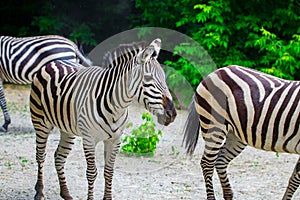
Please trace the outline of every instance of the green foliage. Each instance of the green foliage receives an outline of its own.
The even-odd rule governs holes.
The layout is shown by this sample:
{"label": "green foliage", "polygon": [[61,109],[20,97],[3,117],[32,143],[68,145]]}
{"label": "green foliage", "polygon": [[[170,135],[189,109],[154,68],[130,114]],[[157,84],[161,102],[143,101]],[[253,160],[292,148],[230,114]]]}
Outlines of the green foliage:
{"label": "green foliage", "polygon": [[179,74],[171,73],[166,72],[167,80],[171,80],[167,84],[172,88],[181,86],[187,80],[193,88],[197,87],[201,80],[202,76],[206,76],[211,72],[212,64],[210,61],[210,57],[207,55],[206,51],[199,46],[191,44],[187,42],[188,43],[182,43],[178,46],[175,47],[173,55],[179,57],[176,61],[167,60],[165,63],[166,65],[174,68]]}
{"label": "green foliage", "polygon": [[81,44],[84,44],[92,46],[96,46],[97,44],[96,40],[94,39],[95,35],[92,31],[90,27],[85,23],[84,23],[79,26],[74,28],[74,29],[70,34],[70,39],[74,41],[81,41]]}
{"label": "green foliage", "polygon": [[[170,87],[175,88],[173,87],[178,87],[184,83],[185,79],[192,85],[195,86],[199,84],[200,82],[200,74],[194,66],[195,63],[193,63],[182,57],[181,57],[176,61],[171,61],[169,60],[165,61],[165,64],[172,67],[178,72],[181,74],[170,73],[166,73],[167,80],[171,80],[168,84]],[[184,51],[189,52],[190,48],[184,44],[180,45],[182,46],[177,46],[174,53],[175,56],[178,55],[178,51]],[[184,76],[180,76],[180,74],[182,75]]]}
{"label": "green foliage", "polygon": [[32,23],[31,21],[31,25],[38,28],[38,33],[39,35],[54,34],[58,34],[63,27],[63,22],[61,22],[59,18],[55,17],[43,16],[36,16],[35,18],[34,16]]}
{"label": "green foliage", "polygon": [[71,20],[67,17],[63,15],[52,15],[48,13],[53,13],[55,9],[52,5],[46,4],[44,6],[46,10],[50,11],[44,15],[40,16],[36,16],[34,17],[32,23],[31,21],[31,26],[36,27],[38,30],[36,34],[38,35],[42,35],[53,34],[62,35],[67,34],[66,38],[67,37],[71,39],[73,41],[80,44],[81,45],[96,46],[98,44],[95,40],[95,35],[92,30],[90,25],[86,24],[88,23],[83,23],[79,24],[79,23],[73,20]]}
{"label": "green foliage", "polygon": [[287,40],[283,40],[274,34],[262,27],[260,30],[262,36],[257,35],[253,34],[251,36],[252,40],[249,40],[246,44],[246,46],[254,47],[258,48],[260,52],[264,54],[259,61],[260,70],[270,74],[272,74],[278,77],[288,79],[293,79],[297,73],[300,67],[300,35],[295,34],[291,37],[294,39]]}
{"label": "green foliage", "polygon": [[[137,0],[139,9],[144,9],[142,20],[147,22],[147,26],[158,26],[163,25],[163,27],[174,29],[174,25],[177,30],[190,36],[195,40],[206,50],[216,64],[218,68],[235,64],[258,69],[276,76],[288,79],[299,79],[300,55],[300,30],[299,26],[300,18],[300,2],[293,0],[283,1],[277,0],[269,1],[248,0],[246,4],[236,0],[184,0],[179,3],[175,1],[168,1],[164,2],[166,8],[170,8],[170,12],[165,8],[162,21],[168,21],[170,24],[159,21],[160,17],[155,10],[160,9],[155,7],[160,0],[154,0],[150,2],[146,2],[142,0]],[[182,73],[191,84],[193,86],[202,79],[196,71],[189,68],[196,68],[188,59],[180,58],[174,61],[167,61],[166,63]],[[197,52],[189,51],[193,56],[200,59],[202,55]],[[180,47],[176,47],[175,51]],[[169,15],[169,22],[167,19]]]}
{"label": "green foliage", "polygon": [[[154,123],[150,113],[142,113],[142,119],[146,121],[136,129],[132,129],[132,135],[130,136],[128,135],[123,138],[122,143],[126,143],[121,147],[122,152],[128,154],[128,155],[135,154],[140,156],[141,155],[154,156],[154,154],[156,149],[156,145],[160,140],[158,138],[162,136],[162,132],[159,130],[156,132],[155,130],[156,124]],[[128,128],[134,125],[130,123],[125,127]]]}
{"label": "green foliage", "polygon": [[184,18],[179,20],[176,25],[179,27],[183,27],[191,23],[195,25],[195,28],[188,29],[188,34],[190,35],[204,47],[209,53],[218,67],[222,67],[228,65],[234,64],[252,67],[256,64],[244,54],[244,46],[241,41],[245,39],[245,34],[236,30],[239,25],[238,21],[234,20],[235,16],[234,12],[234,8],[231,7],[231,1],[216,0],[218,1],[208,1],[207,3],[199,4],[194,5],[193,9],[196,10],[196,13],[188,18]]}
{"label": "green foliage", "polygon": [[[166,0],[162,1],[158,0],[153,1],[143,0],[135,0],[135,6],[137,9],[136,15],[132,15],[131,17],[132,23],[135,27],[146,26],[151,26],[155,25],[157,27],[166,27],[170,28],[172,25],[175,29],[175,24],[177,20],[178,15],[180,15],[180,11],[177,6],[180,6],[180,2],[178,2],[174,0]],[[153,14],[156,13],[155,15]],[[140,16],[142,15],[143,17]]]}

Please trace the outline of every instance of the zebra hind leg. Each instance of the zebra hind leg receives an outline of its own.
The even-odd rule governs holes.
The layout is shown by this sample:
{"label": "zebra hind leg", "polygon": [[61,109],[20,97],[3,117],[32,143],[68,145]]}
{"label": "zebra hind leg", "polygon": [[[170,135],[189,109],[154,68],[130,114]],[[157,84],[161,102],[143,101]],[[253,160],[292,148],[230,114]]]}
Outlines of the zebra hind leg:
{"label": "zebra hind leg", "polygon": [[73,146],[75,137],[70,136],[65,133],[61,131],[61,135],[60,142],[55,152],[55,165],[58,176],[60,187],[60,195],[63,199],[67,200],[71,200],[73,199],[69,192],[67,185],[64,171],[64,167],[67,157],[72,149],[72,144]]}
{"label": "zebra hind leg", "polygon": [[8,112],[7,105],[5,98],[4,92],[3,85],[1,78],[0,79],[0,106],[3,112],[4,118],[4,124],[0,128],[0,132],[7,132],[8,126],[11,122],[11,120]]}
{"label": "zebra hind leg", "polygon": [[105,165],[104,169],[105,187],[103,200],[111,200],[112,198],[112,177],[113,179],[114,166],[116,155],[119,150],[120,146],[120,138],[119,138],[115,140],[110,140],[104,141],[104,149]]}
{"label": "zebra hind leg", "polygon": [[224,145],[219,153],[215,166],[222,186],[223,192],[223,196],[225,200],[232,200],[233,198],[233,194],[227,174],[227,169],[229,162],[230,162],[243,151],[246,146],[246,145],[239,140],[234,134],[230,133],[226,136],[226,141]]}
{"label": "zebra hind leg", "polygon": [[292,199],[292,197],[295,191],[296,191],[300,184],[300,158],[299,158],[292,174],[289,181],[288,186],[284,195],[283,200],[288,200]]}
{"label": "zebra hind leg", "polygon": [[217,130],[217,131],[212,130],[208,132],[210,133],[203,133],[205,143],[205,147],[203,157],[202,155],[201,164],[202,171],[204,178],[206,187],[207,199],[208,200],[215,200],[212,177],[214,170],[216,159],[218,158],[219,152],[225,140],[225,134],[221,131]]}

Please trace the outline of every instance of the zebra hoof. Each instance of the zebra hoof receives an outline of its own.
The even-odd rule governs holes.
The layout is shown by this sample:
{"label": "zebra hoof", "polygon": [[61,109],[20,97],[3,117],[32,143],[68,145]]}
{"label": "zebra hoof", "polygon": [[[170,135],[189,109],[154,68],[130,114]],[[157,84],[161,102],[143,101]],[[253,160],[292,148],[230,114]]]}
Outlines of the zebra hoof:
{"label": "zebra hoof", "polygon": [[0,132],[7,132],[7,126],[3,125],[4,126],[0,127]]}
{"label": "zebra hoof", "polygon": [[44,195],[41,193],[39,192],[38,191],[34,197],[34,200],[44,200]]}

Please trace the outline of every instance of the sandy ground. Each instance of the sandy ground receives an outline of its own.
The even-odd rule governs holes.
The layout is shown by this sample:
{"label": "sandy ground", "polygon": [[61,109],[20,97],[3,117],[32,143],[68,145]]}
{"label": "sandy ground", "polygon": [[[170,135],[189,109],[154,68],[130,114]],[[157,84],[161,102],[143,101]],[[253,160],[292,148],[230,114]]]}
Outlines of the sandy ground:
{"label": "sandy ground", "polygon": [[[203,148],[203,140],[199,141],[195,155],[191,158],[187,158],[181,145],[182,135],[182,129],[188,111],[178,111],[178,116],[174,123],[167,127],[158,126],[157,128],[162,130],[163,134],[154,158],[139,157],[127,157],[123,154],[119,154],[116,161],[113,183],[113,199],[205,199],[205,188],[203,178],[199,164]],[[37,167],[35,160],[35,134],[30,120],[29,105],[29,87],[6,85],[6,94],[12,120],[9,132],[0,134],[0,199],[32,199],[35,193],[34,188],[36,179]],[[277,158],[275,153],[258,150],[249,147],[229,165],[229,176],[234,192],[234,200],[268,200],[281,199],[284,193],[290,175],[299,155],[281,154]],[[86,165],[83,153],[81,138],[77,138],[73,149],[67,161],[66,170],[67,182],[74,199],[86,199],[87,183],[85,176]],[[53,155],[58,143],[59,135],[55,129],[48,139],[47,155],[44,172],[45,180],[45,199],[60,199],[58,182],[54,165]],[[100,142],[97,148],[97,164],[99,172],[95,188],[95,199],[101,199],[103,192],[103,146]],[[135,105],[130,108],[130,120],[137,126],[142,122],[141,115],[145,110]],[[222,198],[220,184],[215,174],[214,181],[217,200]],[[300,195],[298,191],[293,199],[300,199]],[[0,120],[2,124],[3,116]]]}

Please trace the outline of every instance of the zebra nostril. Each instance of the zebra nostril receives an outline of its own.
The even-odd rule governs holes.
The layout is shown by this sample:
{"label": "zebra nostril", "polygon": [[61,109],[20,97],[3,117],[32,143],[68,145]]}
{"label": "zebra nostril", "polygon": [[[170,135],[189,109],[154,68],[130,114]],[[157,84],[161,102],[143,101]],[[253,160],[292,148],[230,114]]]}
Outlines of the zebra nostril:
{"label": "zebra nostril", "polygon": [[168,117],[172,117],[173,115],[173,111],[171,110],[167,110],[166,113]]}
{"label": "zebra nostril", "polygon": [[165,113],[168,118],[172,121],[174,121],[174,120],[177,115],[177,114],[174,103],[173,102],[171,99],[166,97],[164,100],[165,104]]}

